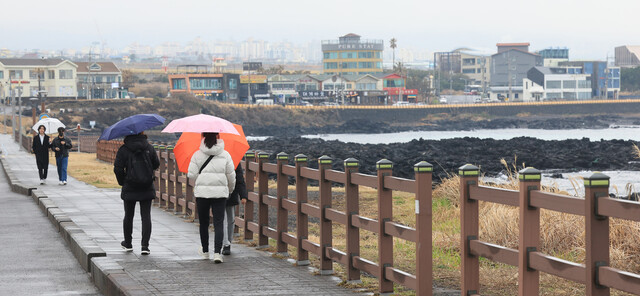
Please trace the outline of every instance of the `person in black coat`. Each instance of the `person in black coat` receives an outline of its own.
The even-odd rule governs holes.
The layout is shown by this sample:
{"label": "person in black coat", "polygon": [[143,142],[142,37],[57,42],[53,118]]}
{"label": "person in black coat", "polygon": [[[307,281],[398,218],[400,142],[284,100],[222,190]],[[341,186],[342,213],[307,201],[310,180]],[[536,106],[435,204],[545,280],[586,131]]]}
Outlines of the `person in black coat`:
{"label": "person in black coat", "polygon": [[236,183],[234,190],[230,195],[226,202],[224,223],[223,227],[224,233],[222,255],[231,255],[230,249],[234,230],[235,208],[239,203],[240,201],[245,205],[248,195],[243,170],[241,165],[239,163],[235,171],[236,175]]}
{"label": "person in black coat", "polygon": [[[149,243],[152,225],[150,215],[152,201],[155,197],[155,189],[152,181],[148,186],[139,187],[140,185],[130,183],[127,179],[127,170],[131,159],[137,151],[143,152],[143,155],[148,158],[152,173],[159,167],[160,162],[153,146],[148,143],[146,135],[141,134],[127,136],[124,140],[124,144],[118,150],[114,163],[114,172],[117,178],[118,184],[122,186],[121,197],[124,203],[125,216],[123,222],[124,241],[121,242],[121,246],[128,252],[133,251],[132,242],[133,221],[136,202],[140,202],[140,212],[142,223],[142,237],[141,244],[142,250],[141,255],[147,255],[150,253],[149,248]],[[149,177],[153,180],[153,175]]]}
{"label": "person in black coat", "polygon": [[45,134],[46,128],[43,124],[38,127],[38,134],[33,136],[32,147],[31,151],[35,154],[38,171],[41,185],[46,184],[47,175],[49,163],[49,157],[50,141],[49,136]]}
{"label": "person in black coat", "polygon": [[56,163],[59,180],[59,185],[67,185],[67,167],[68,163],[69,151],[72,147],[72,143],[70,139],[64,135],[65,128],[59,126],[58,131],[58,135],[52,140],[50,148],[55,152]]}

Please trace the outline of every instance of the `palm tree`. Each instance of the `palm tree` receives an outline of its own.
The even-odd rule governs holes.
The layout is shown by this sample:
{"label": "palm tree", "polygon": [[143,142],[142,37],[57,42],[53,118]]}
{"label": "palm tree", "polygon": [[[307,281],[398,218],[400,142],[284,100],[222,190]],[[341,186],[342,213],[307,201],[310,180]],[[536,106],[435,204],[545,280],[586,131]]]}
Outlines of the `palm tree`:
{"label": "palm tree", "polygon": [[390,41],[390,48],[394,49],[393,50],[393,62],[392,64],[395,68],[395,49],[397,46],[397,42],[396,38],[392,38]]}

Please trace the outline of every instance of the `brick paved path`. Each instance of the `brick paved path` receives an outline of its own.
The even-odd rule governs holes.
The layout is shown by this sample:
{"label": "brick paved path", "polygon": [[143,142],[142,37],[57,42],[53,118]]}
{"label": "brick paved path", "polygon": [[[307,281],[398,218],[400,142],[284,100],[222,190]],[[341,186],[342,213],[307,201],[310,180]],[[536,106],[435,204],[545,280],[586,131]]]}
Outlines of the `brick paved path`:
{"label": "brick paved path", "polygon": [[101,295],[91,281],[88,274],[81,267],[76,259],[68,249],[64,240],[58,233],[49,220],[41,211],[31,198],[11,191],[6,176],[0,171],[0,247],[2,251],[0,258],[0,295]]}
{"label": "brick paved path", "polygon": [[[336,277],[315,276],[305,267],[296,267],[284,260],[271,258],[267,253],[234,243],[231,256],[224,256],[225,263],[219,264],[203,260],[197,253],[200,241],[196,224],[185,222],[179,217],[155,207],[152,208],[153,229],[150,244],[151,256],[140,256],[140,221],[138,211],[134,223],[134,253],[126,253],[121,250],[123,208],[119,190],[98,188],[78,181],[71,177],[67,186],[57,186],[57,174],[54,165],[49,168],[48,185],[38,185],[38,176],[34,157],[19,148],[8,135],[0,135],[0,147],[3,151],[8,164],[22,184],[34,186],[41,190],[80,227],[106,251],[107,255],[117,261],[128,273],[151,293],[157,295],[254,295],[355,295],[353,291],[338,287]],[[72,153],[68,162],[75,161]]]}

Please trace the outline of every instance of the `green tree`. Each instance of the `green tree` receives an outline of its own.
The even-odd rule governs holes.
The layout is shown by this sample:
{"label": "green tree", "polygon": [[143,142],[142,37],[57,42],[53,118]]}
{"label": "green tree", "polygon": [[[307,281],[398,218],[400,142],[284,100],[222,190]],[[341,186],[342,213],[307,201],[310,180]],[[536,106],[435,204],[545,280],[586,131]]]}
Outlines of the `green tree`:
{"label": "green tree", "polygon": [[391,47],[393,51],[393,55],[392,66],[393,64],[395,68],[395,50],[397,47],[397,42],[396,38],[392,38],[390,41],[390,49]]}
{"label": "green tree", "polygon": [[640,67],[633,68],[621,68],[621,91],[629,92],[633,92],[640,91]]}

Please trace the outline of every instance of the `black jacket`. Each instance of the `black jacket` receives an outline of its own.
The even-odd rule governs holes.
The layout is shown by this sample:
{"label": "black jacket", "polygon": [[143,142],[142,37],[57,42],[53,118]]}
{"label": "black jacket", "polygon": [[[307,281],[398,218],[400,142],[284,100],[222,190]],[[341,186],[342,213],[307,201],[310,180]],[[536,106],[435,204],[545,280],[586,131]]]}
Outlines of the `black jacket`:
{"label": "black jacket", "polygon": [[228,206],[234,206],[239,204],[239,199],[247,199],[248,195],[245,181],[242,167],[239,163],[235,171],[236,175],[236,183],[234,190],[230,195],[229,199],[227,199],[226,204]]}
{"label": "black jacket", "polygon": [[[72,143],[70,139],[64,135],[62,140],[59,136],[55,136],[51,143],[51,148],[55,153],[55,157],[68,157],[69,155],[69,151],[72,147]],[[56,148],[60,148],[60,150],[56,152]],[[65,141],[65,144],[61,144],[62,141]]]}
{"label": "black jacket", "polygon": [[114,172],[117,178],[118,184],[122,186],[121,196],[122,200],[133,201],[151,200],[155,198],[155,189],[153,183],[147,188],[134,188],[126,182],[126,167],[129,161],[129,158],[133,156],[134,151],[142,150],[146,150],[150,158],[153,170],[158,169],[160,162],[153,146],[149,144],[145,135],[132,135],[125,137],[124,144],[119,148],[114,163]]}
{"label": "black jacket", "polygon": [[37,134],[33,137],[32,146],[32,151],[36,156],[37,159],[42,159],[43,161],[45,158],[48,163],[49,156],[48,151],[50,148],[49,136],[45,134],[43,143],[40,142],[40,138],[38,134]]}

